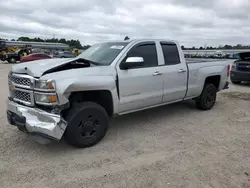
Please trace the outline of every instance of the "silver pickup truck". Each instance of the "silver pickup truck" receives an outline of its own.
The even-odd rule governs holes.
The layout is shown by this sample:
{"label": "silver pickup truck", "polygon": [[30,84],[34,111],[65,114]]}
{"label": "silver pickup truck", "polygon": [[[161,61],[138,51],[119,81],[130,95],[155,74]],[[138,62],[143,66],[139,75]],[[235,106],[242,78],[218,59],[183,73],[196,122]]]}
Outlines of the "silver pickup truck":
{"label": "silver pickup truck", "polygon": [[52,140],[60,140],[63,136],[69,144],[79,147],[89,147],[94,145],[100,141],[105,135],[108,128],[109,118],[115,116],[190,99],[195,100],[197,108],[203,110],[209,110],[214,106],[217,92],[228,88],[228,79],[230,66],[224,61],[211,61],[207,60],[193,61],[185,61],[184,56],[179,44],[175,41],[151,39],[153,40],[140,40],[109,42],[94,45],[77,57],[70,59],[57,59],[43,60],[14,65],[8,75],[9,89],[9,95],[7,103],[7,116],[10,124],[14,125],[40,143],[46,143]]}

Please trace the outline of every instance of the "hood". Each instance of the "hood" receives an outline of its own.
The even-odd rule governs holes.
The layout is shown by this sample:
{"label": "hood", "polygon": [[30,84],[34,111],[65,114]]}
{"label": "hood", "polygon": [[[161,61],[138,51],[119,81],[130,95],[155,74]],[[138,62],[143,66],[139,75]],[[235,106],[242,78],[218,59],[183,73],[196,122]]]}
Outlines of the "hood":
{"label": "hood", "polygon": [[24,63],[16,64],[18,65],[13,65],[11,71],[17,73],[29,74],[30,75],[34,77],[41,77],[45,72],[71,62],[75,60],[77,60],[77,58],[66,58],[68,59],[60,58],[56,59],[50,59],[40,60]]}
{"label": "hood", "polygon": [[56,72],[54,72],[41,76],[41,79],[47,80],[49,79],[53,79],[59,81],[71,79],[81,80],[84,76],[101,76],[99,77],[106,76],[115,76],[116,74],[115,68],[111,66],[97,66],[93,67],[88,67],[77,69],[72,69]]}

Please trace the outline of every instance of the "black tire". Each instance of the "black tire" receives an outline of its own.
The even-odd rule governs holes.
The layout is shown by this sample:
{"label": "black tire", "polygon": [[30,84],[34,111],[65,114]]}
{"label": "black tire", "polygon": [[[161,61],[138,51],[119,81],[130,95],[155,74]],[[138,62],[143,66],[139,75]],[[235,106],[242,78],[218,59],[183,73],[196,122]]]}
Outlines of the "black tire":
{"label": "black tire", "polygon": [[217,95],[217,91],[216,87],[212,84],[205,84],[205,85],[201,94],[199,98],[197,99],[196,100],[196,106],[198,109],[205,110],[210,110],[214,105],[215,104]]}
{"label": "black tire", "polygon": [[240,84],[242,82],[240,81],[236,81],[232,80],[230,81],[234,84]]}
{"label": "black tire", "polygon": [[12,64],[16,63],[16,59],[15,58],[11,58],[7,61],[10,63],[14,63]]}
{"label": "black tire", "polygon": [[98,104],[93,102],[81,102],[83,103],[78,103],[73,105],[69,111],[68,111],[66,116],[65,119],[68,123],[68,125],[64,135],[67,142],[72,145],[81,148],[90,147],[96,144],[103,139],[107,131],[109,122],[108,114],[104,108]]}

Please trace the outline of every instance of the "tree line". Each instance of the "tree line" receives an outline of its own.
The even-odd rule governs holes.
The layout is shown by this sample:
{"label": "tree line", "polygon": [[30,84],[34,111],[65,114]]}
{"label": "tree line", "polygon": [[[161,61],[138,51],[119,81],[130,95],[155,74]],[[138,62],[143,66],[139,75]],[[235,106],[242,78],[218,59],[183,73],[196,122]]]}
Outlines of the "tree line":
{"label": "tree line", "polygon": [[[20,37],[16,40],[19,41],[37,42],[44,42],[61,43],[68,44],[71,48],[84,49],[86,49],[90,47],[90,45],[82,45],[80,41],[78,40],[70,39],[72,40],[67,40],[64,38],[59,39],[55,38],[47,39],[42,39],[38,37],[33,38],[25,37]],[[181,48],[184,50],[214,50],[219,49],[217,50],[224,49],[250,49],[250,45],[243,45],[239,44],[232,46],[234,45],[230,45],[226,44],[227,45],[216,47],[211,46],[197,47],[194,46],[190,48],[182,45]],[[11,39],[11,41],[16,41],[15,39]],[[1,39],[0,37],[0,40],[7,40],[5,39]]]}
{"label": "tree line", "polygon": [[[59,39],[55,38],[47,39],[42,39],[38,37],[33,38],[25,37],[19,37],[17,40],[13,39],[10,40],[13,41],[17,41],[34,42],[45,42],[58,43],[62,43],[67,44],[72,48],[82,49],[86,49],[90,47],[90,45],[84,45],[82,46],[79,40],[73,40],[75,39],[67,40],[64,38]],[[7,40],[5,39],[1,39],[0,37],[0,40]]]}

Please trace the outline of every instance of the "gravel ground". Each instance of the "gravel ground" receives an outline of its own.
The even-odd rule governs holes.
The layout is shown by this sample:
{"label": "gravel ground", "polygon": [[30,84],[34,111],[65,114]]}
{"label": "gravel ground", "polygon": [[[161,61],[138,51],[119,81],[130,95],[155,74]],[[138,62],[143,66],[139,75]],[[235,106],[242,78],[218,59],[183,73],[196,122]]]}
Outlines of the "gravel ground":
{"label": "gravel ground", "polygon": [[64,142],[54,143],[46,146],[38,144],[29,139],[26,135],[15,128],[7,124],[5,113],[5,102],[7,95],[7,74],[10,64],[0,64],[0,82],[1,86],[0,95],[0,103],[2,107],[0,113],[0,188],[25,188],[30,187],[34,188],[89,187],[101,188],[132,187],[163,187],[216,188],[220,187],[231,188],[250,188],[250,85],[246,84],[239,86],[231,85],[229,90],[220,93],[215,107],[210,111],[203,112],[196,109],[192,101],[185,102],[162,107],[119,117],[113,120],[106,136],[102,142],[92,148],[82,149],[73,148]]}

